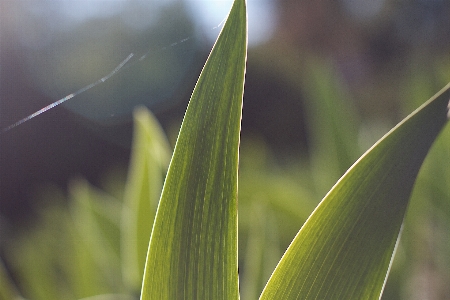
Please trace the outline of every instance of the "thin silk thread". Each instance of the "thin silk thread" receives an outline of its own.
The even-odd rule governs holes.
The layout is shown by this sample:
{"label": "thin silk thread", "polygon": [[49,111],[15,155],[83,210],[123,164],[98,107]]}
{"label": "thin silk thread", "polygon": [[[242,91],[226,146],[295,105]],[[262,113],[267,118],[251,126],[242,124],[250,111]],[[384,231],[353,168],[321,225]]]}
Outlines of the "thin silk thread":
{"label": "thin silk thread", "polygon": [[[51,109],[75,97],[80,94],[85,92],[94,87],[106,81],[120,71],[129,67],[138,61],[144,60],[152,50],[149,50],[136,61],[136,60],[131,64],[126,65],[135,54],[132,53],[125,59],[112,71],[105,76],[98,80],[80,89],[75,92],[68,95],[50,104],[20,120],[2,129],[1,133],[4,133],[30,120]],[[191,37],[187,37],[177,42],[173,43],[168,46],[162,48],[159,50],[164,50],[171,47],[181,44],[191,39]],[[222,26],[226,19],[225,19],[212,29],[212,31]]]}

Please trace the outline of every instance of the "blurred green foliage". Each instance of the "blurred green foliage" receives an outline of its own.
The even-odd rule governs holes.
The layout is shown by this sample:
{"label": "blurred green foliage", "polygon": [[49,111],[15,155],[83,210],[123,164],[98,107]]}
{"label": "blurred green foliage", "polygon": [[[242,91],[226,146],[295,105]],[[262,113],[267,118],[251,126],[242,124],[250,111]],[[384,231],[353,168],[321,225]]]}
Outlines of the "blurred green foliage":
{"label": "blurred green foliage", "polygon": [[[145,156],[135,148],[127,183],[116,179],[108,184],[115,190],[102,191],[82,179],[76,179],[70,185],[69,196],[52,186],[38,197],[47,199],[40,211],[39,221],[25,232],[12,238],[2,247],[6,268],[0,265],[0,284],[5,284],[8,271],[12,274],[10,289],[0,289],[9,294],[0,294],[5,299],[21,294],[28,299],[75,299],[102,294],[116,294],[113,299],[125,299],[138,298],[140,284],[139,271],[128,269],[137,261],[144,261],[145,250],[132,254],[125,248],[134,242],[146,246],[145,233],[140,237],[130,237],[131,227],[140,225],[130,223],[136,216],[130,216],[130,208],[140,204],[130,202],[133,194],[144,194],[153,199],[158,198],[170,154],[165,137],[157,133],[144,132],[147,127],[136,125],[135,136],[141,135],[150,140],[156,136],[151,161],[143,161]],[[380,128],[389,128],[390,124],[363,124],[342,84],[326,62],[312,59],[308,68],[308,76],[302,83],[310,99],[306,105],[309,132],[312,142],[309,161],[300,155],[281,162],[260,139],[243,137],[240,158],[239,197],[239,256],[241,292],[242,299],[256,299],[283,253],[303,223],[325,193],[366,148],[380,137]],[[450,293],[448,283],[450,279],[450,238],[448,234],[450,226],[450,128],[441,133],[428,157],[418,178],[404,227],[402,237],[387,285],[383,299],[446,299]],[[448,80],[448,69],[445,64],[437,64],[434,68],[434,78],[416,69],[404,80],[403,99],[399,100],[407,111],[429,97]],[[136,116],[136,123],[149,122],[156,126],[152,117],[141,111]],[[137,191],[136,181],[148,181],[155,184],[145,191]],[[148,165],[148,173],[136,174],[134,165]],[[143,209],[154,214],[155,206]]]}
{"label": "blurred green foliage", "polygon": [[[17,285],[17,289],[26,299],[75,299],[107,293],[138,295],[141,278],[132,277],[123,267],[125,259],[129,261],[122,241],[131,239],[126,232],[130,205],[119,196],[139,192],[132,186],[141,186],[136,181],[149,180],[150,173],[140,175],[130,172],[126,185],[115,177],[106,186],[113,187],[110,193],[98,189],[81,179],[74,180],[70,185],[70,192],[68,196],[54,187],[45,188],[39,197],[46,199],[46,206],[41,208],[39,220],[34,226],[11,240],[4,247],[5,261]],[[347,109],[348,118],[339,113],[348,102],[345,97],[336,97],[336,92],[327,94],[326,90],[331,88],[330,72],[321,72],[326,65],[318,65],[314,75],[317,100],[313,105],[329,105],[328,109],[314,108],[324,113],[319,117],[333,123],[328,126],[314,126],[314,139],[318,141],[311,162],[301,158],[294,158],[280,163],[268,147],[259,139],[243,139],[241,146],[239,188],[239,255],[241,294],[243,299],[256,299],[281,256],[303,223],[322,197],[327,184],[338,178],[345,168],[363,149],[358,148],[360,130],[355,129],[329,132],[337,127],[344,128],[350,124],[346,121],[359,118]],[[450,249],[448,230],[450,226],[450,167],[450,128],[447,127],[437,140],[420,173],[405,223],[402,237],[385,291],[383,299],[418,299],[424,295],[432,295],[430,299],[444,299],[449,292],[447,283],[450,279],[450,260],[447,254]],[[145,161],[138,147],[133,151],[132,170],[144,170],[133,165],[146,164],[156,183],[151,190],[142,192],[154,194],[157,200],[170,153],[164,135],[146,132],[144,128],[153,128],[156,121],[141,110],[136,116],[137,123],[153,122],[151,126],[138,125],[135,134],[154,140],[154,161]],[[432,88],[426,78],[415,77],[405,84],[410,87],[408,96],[420,99],[431,94]],[[365,136],[366,139],[375,140],[379,136]],[[404,105],[411,106],[410,99]],[[324,140],[327,146],[323,150]]]}

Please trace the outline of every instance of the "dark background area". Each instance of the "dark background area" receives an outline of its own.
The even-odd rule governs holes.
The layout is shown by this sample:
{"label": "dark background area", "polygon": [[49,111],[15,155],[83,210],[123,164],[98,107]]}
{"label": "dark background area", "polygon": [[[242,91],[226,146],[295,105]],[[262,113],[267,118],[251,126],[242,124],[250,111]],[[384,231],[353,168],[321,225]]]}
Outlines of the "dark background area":
{"label": "dark background area", "polygon": [[[167,130],[180,122],[192,89],[211,46],[187,12],[182,1],[176,1],[162,11],[157,26],[132,30],[117,16],[93,18],[64,29],[65,23],[50,1],[39,0],[35,2],[3,0],[1,4],[0,65],[0,126],[4,128],[49,104],[97,80],[111,71],[132,51],[138,58],[148,52],[148,57],[141,62],[134,63],[106,82],[43,114],[0,135],[0,217],[14,224],[29,217],[35,204],[34,195],[36,187],[49,182],[65,188],[68,180],[79,175],[98,185],[100,177],[113,166],[127,166],[131,136],[131,111],[135,105],[148,105]],[[426,70],[441,60],[448,62],[450,46],[450,4],[446,1],[430,0],[388,1],[298,1],[276,0],[277,21],[270,39],[249,49],[243,118],[243,138],[256,136],[264,140],[279,157],[290,154],[308,157],[308,137],[303,105],[308,99],[301,82],[308,78],[307,60],[312,57],[328,62],[340,76],[363,120],[382,118],[391,122],[398,121],[403,112],[399,105],[400,79],[415,70]],[[189,41],[169,46],[189,36]],[[41,10],[39,14],[29,13]]]}

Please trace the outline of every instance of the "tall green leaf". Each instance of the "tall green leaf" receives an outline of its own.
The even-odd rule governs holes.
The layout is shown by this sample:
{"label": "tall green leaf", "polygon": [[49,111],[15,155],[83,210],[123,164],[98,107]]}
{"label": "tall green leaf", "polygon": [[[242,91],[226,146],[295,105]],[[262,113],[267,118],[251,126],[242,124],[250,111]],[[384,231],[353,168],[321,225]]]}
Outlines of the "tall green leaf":
{"label": "tall green leaf", "polygon": [[121,225],[121,252],[123,276],[124,281],[129,290],[137,292],[141,286],[151,229],[148,221],[154,219],[163,184],[163,180],[170,158],[170,147],[163,131],[156,118],[145,108],[139,108],[134,111],[134,125],[135,123],[130,169],[126,186]]}
{"label": "tall green leaf", "polygon": [[447,121],[450,83],[448,85],[394,128],[362,156],[344,175],[325,197],[301,229],[282,258],[261,295],[261,299],[378,299],[382,292],[416,176],[425,157],[434,140]]}
{"label": "tall green leaf", "polygon": [[164,186],[152,232],[144,275],[141,299],[238,299],[237,236],[237,185],[238,151],[247,41],[246,0],[235,0],[226,22],[203,69],[193,93],[181,128]]}

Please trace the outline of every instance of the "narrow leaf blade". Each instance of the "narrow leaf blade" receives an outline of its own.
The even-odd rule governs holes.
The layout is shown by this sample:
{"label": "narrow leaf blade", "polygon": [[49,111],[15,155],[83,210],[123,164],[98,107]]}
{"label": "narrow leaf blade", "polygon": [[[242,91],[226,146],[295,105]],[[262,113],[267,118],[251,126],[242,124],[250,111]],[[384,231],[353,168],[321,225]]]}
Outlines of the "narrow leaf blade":
{"label": "narrow leaf blade", "polygon": [[414,182],[421,165],[433,142],[447,121],[450,83],[445,88],[405,119],[371,148],[354,164],[325,197],[302,228],[284,255],[271,277],[262,294],[260,299],[379,299],[383,288]]}
{"label": "narrow leaf blade", "polygon": [[137,292],[141,286],[146,257],[151,231],[148,221],[154,219],[163,184],[163,177],[167,169],[170,158],[170,147],[163,131],[156,118],[146,108],[137,108],[134,113],[134,134],[129,175],[126,185],[122,215],[121,230],[121,249],[123,278],[128,289]]}
{"label": "narrow leaf blade", "polygon": [[180,132],[164,185],[151,237],[144,276],[141,299],[238,299],[237,247],[237,183],[238,151],[247,41],[246,0],[235,0],[227,20],[205,65],[192,95]]}

